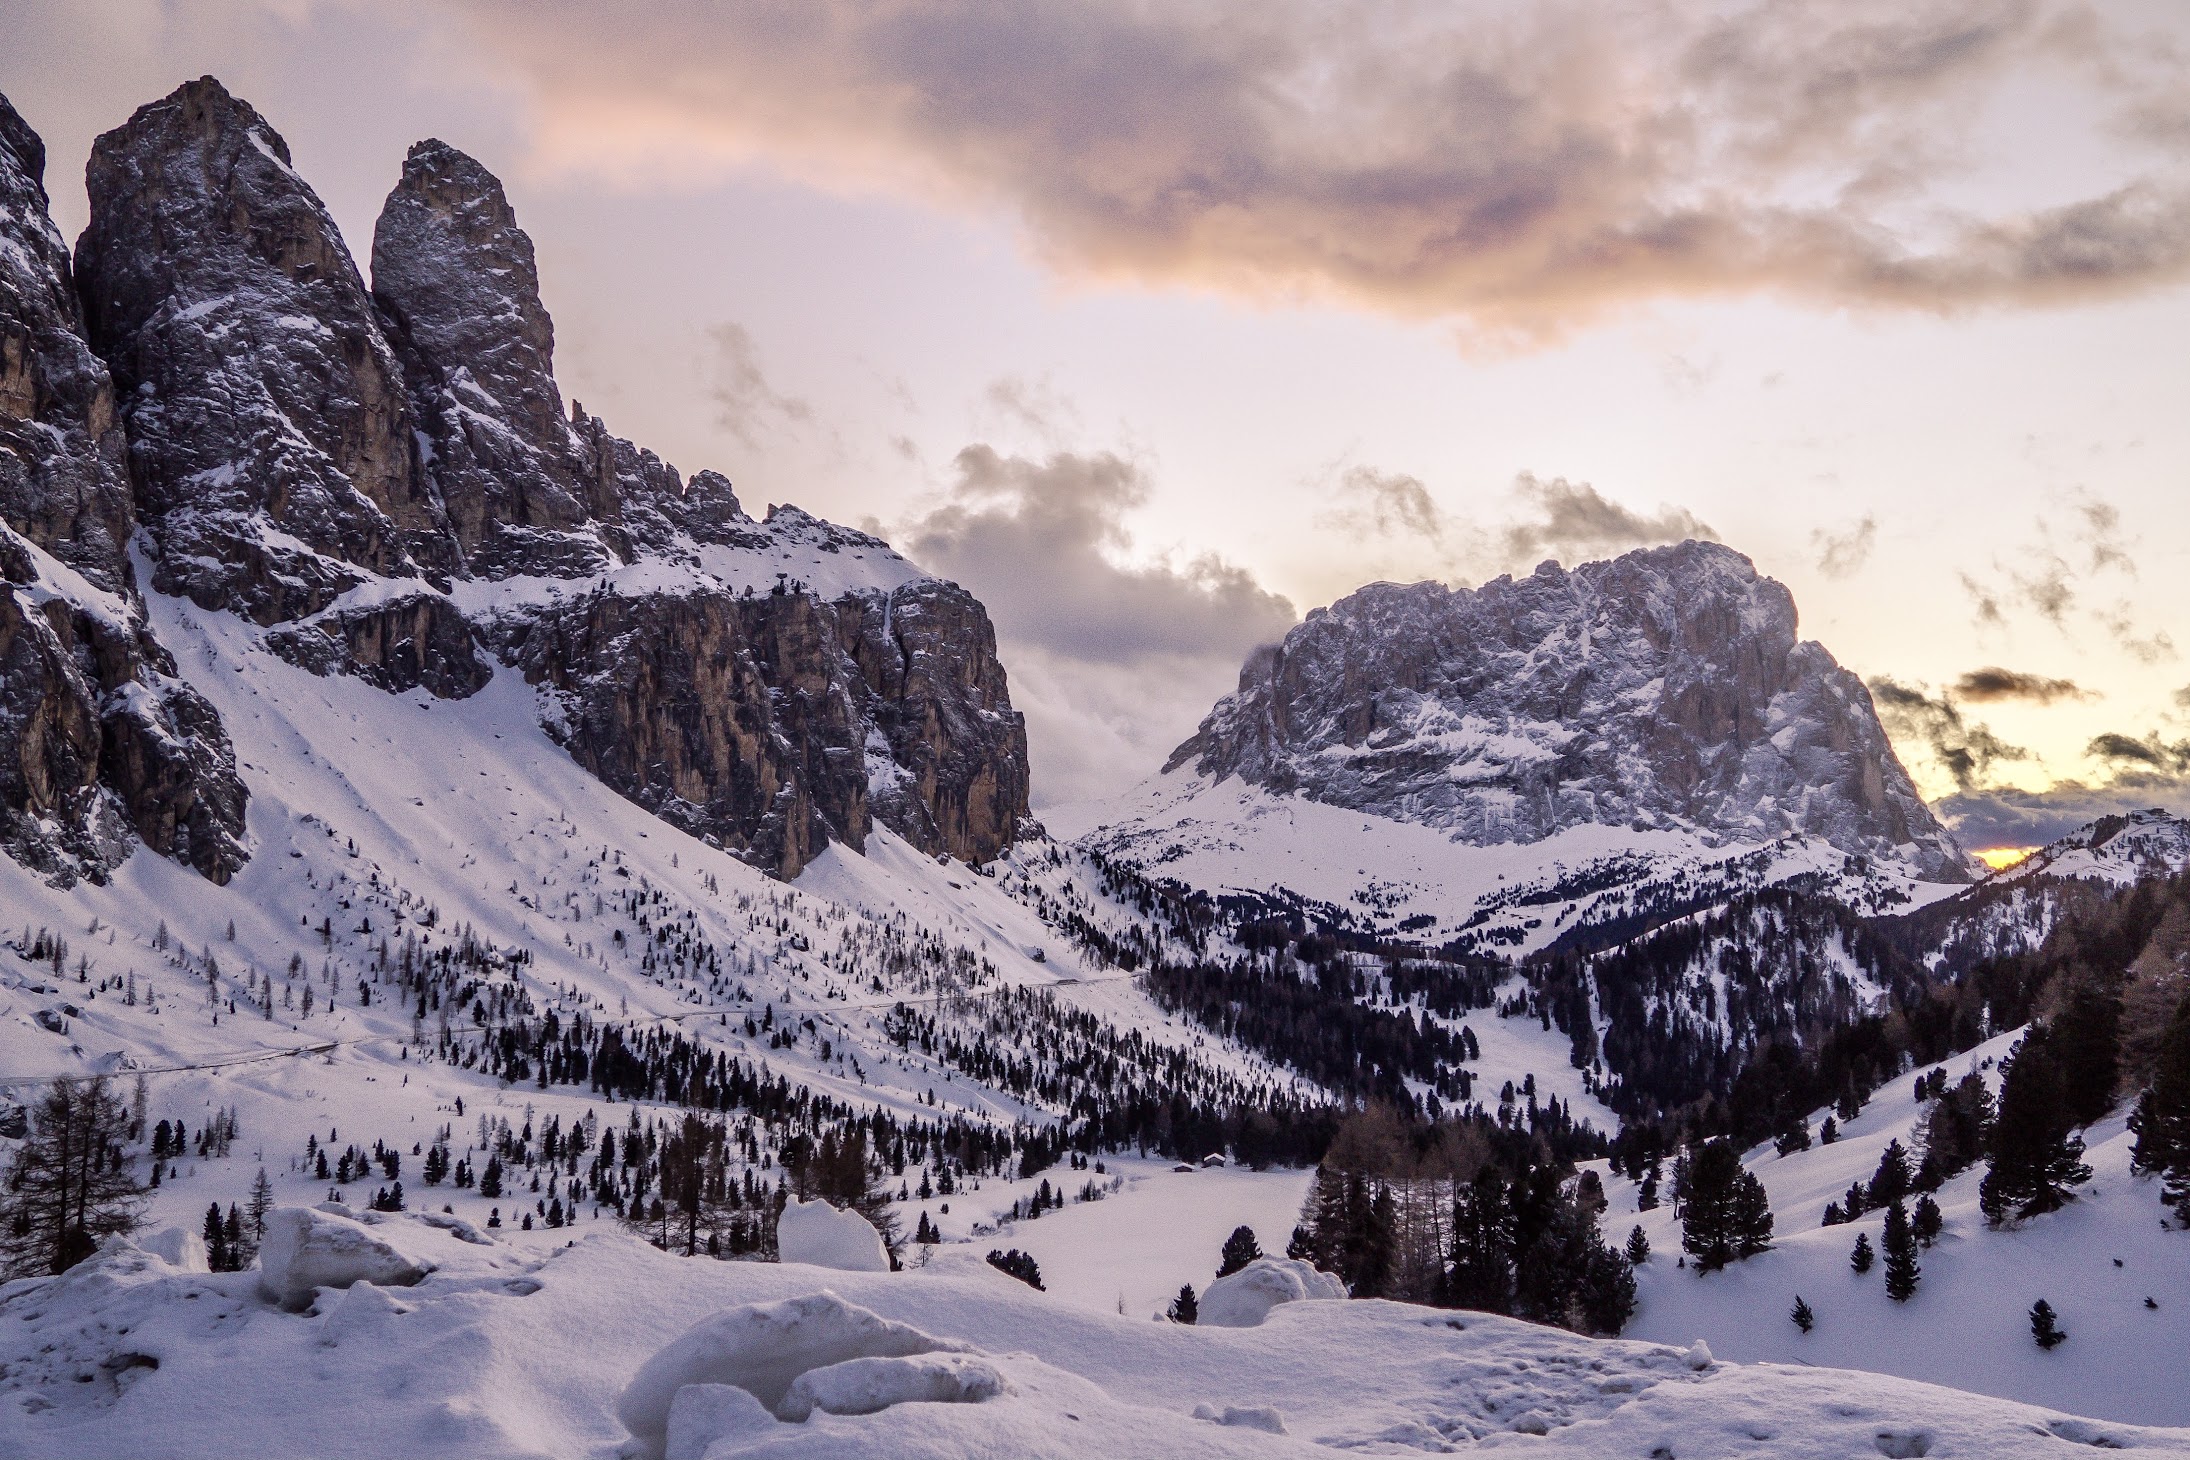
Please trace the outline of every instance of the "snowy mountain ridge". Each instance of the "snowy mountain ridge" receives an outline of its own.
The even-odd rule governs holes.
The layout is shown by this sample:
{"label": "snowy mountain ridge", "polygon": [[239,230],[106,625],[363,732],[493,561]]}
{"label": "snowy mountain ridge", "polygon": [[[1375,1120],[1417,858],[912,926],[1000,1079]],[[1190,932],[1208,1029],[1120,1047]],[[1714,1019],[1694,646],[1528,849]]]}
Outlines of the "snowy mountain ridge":
{"label": "snowy mountain ridge", "polygon": [[1309,616],[1278,645],[1255,651],[1243,668],[1239,686],[1170,757],[1167,773],[1190,767],[1213,782],[1236,776],[1257,787],[1449,831],[1455,841],[1478,845],[1534,841],[1581,824],[1669,830],[1757,843],[1804,834],[1866,861],[1897,862],[1929,880],[1967,880],[1970,862],[1918,796],[1881,730],[1867,690],[1817,643],[1798,640],[1792,596],[1738,553],[1714,543],[1690,541],[1565,570],[1549,561],[1525,579],[1500,578],[1471,591],[1432,583],[1371,585]]}

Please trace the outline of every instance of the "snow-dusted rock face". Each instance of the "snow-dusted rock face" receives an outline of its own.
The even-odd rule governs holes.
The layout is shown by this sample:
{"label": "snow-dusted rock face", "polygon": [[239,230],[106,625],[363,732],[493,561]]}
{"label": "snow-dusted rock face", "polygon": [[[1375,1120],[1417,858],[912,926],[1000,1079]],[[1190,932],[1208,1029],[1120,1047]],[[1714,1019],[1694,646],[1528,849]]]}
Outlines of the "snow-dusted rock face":
{"label": "snow-dusted rock face", "polygon": [[[956,585],[932,579],[877,540],[783,506],[756,522],[717,473],[690,479],[564,400],[553,375],[553,326],[540,296],[532,246],[497,179],[470,156],[436,140],[413,147],[376,228],[371,291],[274,128],[210,77],[143,108],[96,144],[88,175],[91,215],[74,271],[46,219],[37,139],[8,112],[6,206],[9,341],[0,365],[0,422],[36,417],[45,430],[0,471],[8,521],[102,592],[125,592],[129,531],[147,530],[154,587],[259,624],[263,647],[314,672],[354,674],[385,689],[465,698],[489,683],[499,658],[540,689],[543,720],[581,765],[642,806],[780,876],[793,877],[830,841],[860,849],[877,819],[927,852],[986,862],[1011,845],[1028,813],[1027,748],[983,607]],[[109,699],[147,724],[105,728],[139,794],[100,821],[101,729],[87,694],[53,684],[95,660],[113,689],[115,653],[34,627],[25,638],[13,606],[0,607],[0,654],[15,654],[16,717],[33,728],[21,787],[0,775],[19,857],[110,865],[130,819],[146,841],[223,878],[240,862],[241,787],[205,784],[220,768],[174,693]],[[0,543],[10,582],[39,577],[35,562]]]}
{"label": "snow-dusted rock face", "polygon": [[1343,1299],[1348,1296],[1344,1281],[1300,1259],[1265,1257],[1255,1259],[1237,1272],[1213,1280],[1200,1299],[1197,1323],[1212,1327],[1245,1328],[1259,1326],[1276,1306],[1290,1302],[1325,1299]]}
{"label": "snow-dusted rock face", "polygon": [[188,83],[96,140],[87,172],[90,220],[76,259],[92,344],[113,371],[127,426],[139,508],[159,545],[153,586],[269,624],[316,611],[370,576],[448,569],[452,556],[445,524],[417,469],[400,367],[383,337],[371,300],[330,215],[291,164],[287,144],[256,112],[209,77]]}
{"label": "snow-dusted rock face", "polygon": [[126,552],[135,521],[125,441],[107,368],[87,345],[66,249],[49,219],[42,142],[0,97],[0,746],[0,849],[57,881],[105,877],[139,839],[223,882],[243,859],[240,842],[245,796],[220,719],[207,702],[176,677],[176,666],[148,628]]}
{"label": "snow-dusted rock face", "polygon": [[1169,764],[1436,828],[1472,844],[1535,840],[1583,823],[1690,829],[1752,841],[1806,832],[1846,852],[1900,860],[1933,877],[1967,878],[1966,858],[1917,795],[1879,725],[1866,688],[1816,643],[1799,640],[1792,596],[1736,551],[1695,540],[1567,570],[1548,562],[1524,579],[1501,578],[1472,591],[1427,583],[1369,586],[1310,616],[1282,641],[1249,657],[1237,692],[1221,701]]}
{"label": "snow-dusted rock face", "polygon": [[794,1198],[787,1202],[778,1219],[777,1233],[779,1261],[851,1271],[884,1272],[890,1271],[889,1253],[878,1231],[857,1212],[837,1209],[825,1200],[803,1201]]}
{"label": "snow-dusted rock face", "polygon": [[380,1287],[416,1285],[431,1271],[431,1265],[407,1256],[363,1224],[335,1212],[283,1206],[268,1213],[259,1253],[259,1288],[270,1299],[290,1308],[308,1303],[319,1287],[348,1288],[360,1282]]}

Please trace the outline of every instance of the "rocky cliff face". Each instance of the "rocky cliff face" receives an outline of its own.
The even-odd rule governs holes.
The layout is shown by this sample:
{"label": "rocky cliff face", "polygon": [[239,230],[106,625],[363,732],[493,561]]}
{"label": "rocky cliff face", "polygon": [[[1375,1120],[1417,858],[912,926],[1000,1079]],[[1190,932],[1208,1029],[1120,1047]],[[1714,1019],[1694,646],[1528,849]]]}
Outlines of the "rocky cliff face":
{"label": "rocky cliff face", "polygon": [[1565,571],[1549,562],[1523,580],[1502,578],[1475,590],[1375,584],[1307,617],[1285,640],[1250,657],[1237,692],[1219,703],[1170,764],[1446,830],[1465,842],[1531,841],[1585,822],[1685,828],[1755,841],[1805,832],[1848,852],[1906,859],[1930,876],[1966,877],[1966,859],[1920,799],[1882,732],[1866,689],[1818,644],[1798,640],[1792,595],[1735,551],[1690,541]]}
{"label": "rocky cliff face", "polygon": [[[57,544],[119,543],[143,527],[156,588],[253,621],[265,649],[317,673],[350,673],[386,689],[464,698],[509,664],[539,689],[545,723],[583,765],[639,804],[783,876],[793,876],[830,840],[860,848],[876,818],[928,851],[985,861],[1007,847],[1027,813],[1026,743],[981,605],[870,539],[785,508],[755,522],[720,475],[680,473],[564,400],[553,374],[553,325],[540,297],[532,247],[496,178],[472,158],[436,140],[413,147],[376,227],[370,290],[277,132],[209,77],[184,86],[97,141],[88,173],[92,217],[75,259],[82,318],[69,298],[67,256],[50,240],[62,334],[100,384],[79,410],[97,492],[5,488],[28,503],[21,517]],[[51,738],[70,746],[89,732],[67,720]]]}
{"label": "rocky cliff face", "polygon": [[0,848],[59,881],[104,876],[131,849],[131,835],[223,882],[241,862],[245,793],[216,713],[184,683],[147,626],[126,551],[135,524],[125,442],[107,369],[87,346],[66,250],[51,223],[43,183],[44,147],[6,101],[0,97],[0,522]]}

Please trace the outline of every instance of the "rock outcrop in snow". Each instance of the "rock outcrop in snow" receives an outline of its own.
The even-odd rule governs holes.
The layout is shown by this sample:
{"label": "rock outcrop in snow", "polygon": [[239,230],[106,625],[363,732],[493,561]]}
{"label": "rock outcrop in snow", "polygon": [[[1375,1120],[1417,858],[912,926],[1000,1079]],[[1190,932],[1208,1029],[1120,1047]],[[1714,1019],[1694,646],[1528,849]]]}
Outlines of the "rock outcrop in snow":
{"label": "rock outcrop in snow", "polygon": [[220,719],[208,703],[177,676],[176,664],[148,627],[126,550],[136,524],[127,449],[108,368],[88,347],[67,251],[49,217],[42,142],[0,96],[0,746],[0,849],[57,881],[104,877],[140,840],[222,882],[241,864],[245,796]]}
{"label": "rock outcrop in snow", "polygon": [[886,1272],[891,1270],[890,1256],[878,1230],[856,1211],[838,1209],[825,1200],[803,1201],[792,1197],[785,1205],[776,1223],[779,1261],[851,1271]]}
{"label": "rock outcrop in snow", "polygon": [[1817,643],[1798,640],[1793,597],[1736,551],[1696,540],[1566,570],[1548,561],[1525,579],[1501,578],[1471,591],[1433,583],[1371,585],[1310,616],[1279,644],[1254,652],[1239,682],[1168,765],[1441,829],[1470,844],[1535,840],[1588,823],[1696,831],[1756,842],[1803,832],[1850,854],[1901,861],[1934,878],[1967,879],[1965,857],[1916,793],[1881,729],[1866,688]]}
{"label": "rock outcrop in snow", "polygon": [[1348,1295],[1344,1281],[1300,1259],[1259,1257],[1234,1273],[1215,1279],[1200,1298],[1198,1324],[1236,1329],[1259,1326],[1274,1308],[1285,1303],[1308,1300],[1345,1299]]}
{"label": "rock outcrop in snow", "polygon": [[[1027,748],[984,609],[958,586],[930,578],[878,541],[785,506],[755,521],[720,475],[683,476],[561,397],[532,248],[497,178],[439,140],[414,146],[376,228],[370,289],[280,135],[211,77],[188,83],[97,140],[88,172],[90,218],[74,268],[47,218],[38,139],[0,102],[0,497],[12,534],[0,542],[0,573],[31,592],[0,597],[0,726],[19,726],[22,754],[0,770],[8,849],[54,875],[100,874],[127,851],[127,831],[221,879],[242,863],[242,797],[217,723],[135,621],[127,541],[143,529],[154,588],[253,621],[265,649],[321,674],[351,673],[385,689],[465,698],[508,663],[539,689],[543,719],[581,765],[648,810],[779,875],[792,878],[831,841],[860,849],[878,820],[929,853],[987,862],[1012,844],[1028,814]],[[113,612],[66,611],[106,594]]]}

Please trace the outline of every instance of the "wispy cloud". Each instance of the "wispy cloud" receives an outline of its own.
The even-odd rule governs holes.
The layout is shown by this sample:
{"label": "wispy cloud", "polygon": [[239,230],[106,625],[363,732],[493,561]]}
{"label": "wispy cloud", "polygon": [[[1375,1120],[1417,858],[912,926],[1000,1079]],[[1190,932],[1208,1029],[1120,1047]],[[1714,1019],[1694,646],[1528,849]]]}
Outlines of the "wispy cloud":
{"label": "wispy cloud", "polygon": [[[452,0],[501,69],[535,91],[542,162],[614,172],[786,165],[845,184],[895,189],[946,206],[1011,212],[1035,253],[1059,270],[1268,297],[1337,296],[1402,315],[1454,317],[1482,335],[1529,340],[1654,297],[1771,293],[1821,304],[1935,311],[2079,301],[2150,288],[2190,274],[2190,174],[2176,141],[2182,67],[2071,0],[1847,0],[1831,5],[1678,6],[1659,0],[1529,6],[1397,0],[1334,8],[1307,0],[1092,0],[1068,6],[945,0],[903,6],[815,0],[607,7],[578,0]],[[2133,165],[2089,192],[1985,206],[1951,204],[1937,185],[1966,173],[1991,104],[2017,86],[2077,96]]]}
{"label": "wispy cloud", "polygon": [[1828,578],[1843,579],[1853,576],[1868,562],[1876,541],[1878,528],[1874,515],[1866,514],[1859,521],[1840,531],[1812,530],[1811,539],[1818,570]]}

